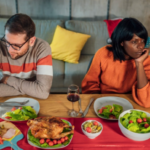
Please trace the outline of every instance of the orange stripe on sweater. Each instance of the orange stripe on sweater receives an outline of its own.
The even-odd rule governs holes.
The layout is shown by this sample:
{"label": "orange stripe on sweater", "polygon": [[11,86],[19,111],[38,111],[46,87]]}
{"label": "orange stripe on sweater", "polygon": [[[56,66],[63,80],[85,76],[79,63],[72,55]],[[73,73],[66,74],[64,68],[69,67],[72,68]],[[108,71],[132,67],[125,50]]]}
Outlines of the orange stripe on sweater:
{"label": "orange stripe on sweater", "polygon": [[37,64],[33,62],[34,63],[28,63],[24,64],[21,66],[11,65],[8,63],[0,63],[0,66],[3,71],[8,71],[12,73],[28,72],[29,72],[33,70],[37,70],[36,67],[37,69],[37,65],[48,65],[52,66],[52,59],[51,55],[49,55],[43,58],[38,60]]}
{"label": "orange stripe on sweater", "polygon": [[13,73],[28,72],[32,70],[36,70],[36,63],[32,63],[24,64],[21,66],[10,65],[9,63],[3,63],[1,64],[2,66],[2,70],[4,71],[8,71],[12,73]]}
{"label": "orange stripe on sweater", "polygon": [[38,60],[37,65],[48,65],[52,66],[52,56],[50,55],[47,56]]}

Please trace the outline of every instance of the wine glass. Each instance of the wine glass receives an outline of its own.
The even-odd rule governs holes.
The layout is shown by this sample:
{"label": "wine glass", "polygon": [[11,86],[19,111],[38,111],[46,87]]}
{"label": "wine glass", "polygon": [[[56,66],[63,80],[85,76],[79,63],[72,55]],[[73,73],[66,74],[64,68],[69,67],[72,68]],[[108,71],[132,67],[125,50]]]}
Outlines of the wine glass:
{"label": "wine glass", "polygon": [[73,117],[77,117],[78,116],[78,112],[74,110],[74,102],[78,101],[79,99],[79,87],[76,85],[73,84],[68,87],[68,92],[67,99],[72,102],[72,108],[69,112],[69,116]]}

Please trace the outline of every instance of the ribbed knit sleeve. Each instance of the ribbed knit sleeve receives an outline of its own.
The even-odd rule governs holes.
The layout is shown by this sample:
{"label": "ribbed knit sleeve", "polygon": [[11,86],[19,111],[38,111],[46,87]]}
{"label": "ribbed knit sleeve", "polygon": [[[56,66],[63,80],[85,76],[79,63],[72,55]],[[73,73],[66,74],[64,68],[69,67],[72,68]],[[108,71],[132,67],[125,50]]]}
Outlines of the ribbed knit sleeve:
{"label": "ribbed knit sleeve", "polygon": [[136,102],[137,103],[142,106],[146,108],[150,107],[150,56],[145,60],[143,66],[144,64],[144,68],[148,81],[148,82],[143,88],[139,89],[137,89],[137,80],[132,87],[132,93],[133,97]]}
{"label": "ribbed knit sleeve", "polygon": [[82,88],[82,93],[86,94],[84,93],[86,93],[90,94],[88,93],[100,93],[100,81],[101,65],[101,58],[100,60],[101,53],[101,49],[97,51],[93,59],[90,67],[82,82],[81,86]]}

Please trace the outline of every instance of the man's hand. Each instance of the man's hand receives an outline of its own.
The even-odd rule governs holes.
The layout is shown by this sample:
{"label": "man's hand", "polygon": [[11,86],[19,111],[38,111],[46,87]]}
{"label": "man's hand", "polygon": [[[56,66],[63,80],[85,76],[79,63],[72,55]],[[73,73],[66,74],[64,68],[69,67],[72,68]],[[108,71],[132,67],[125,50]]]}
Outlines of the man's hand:
{"label": "man's hand", "polygon": [[0,82],[1,83],[7,84],[7,78],[8,80],[9,76],[4,76],[2,80]]}
{"label": "man's hand", "polygon": [[148,57],[149,53],[149,48],[144,48],[143,51],[143,53],[139,58],[135,59],[135,63],[143,63],[144,60]]}

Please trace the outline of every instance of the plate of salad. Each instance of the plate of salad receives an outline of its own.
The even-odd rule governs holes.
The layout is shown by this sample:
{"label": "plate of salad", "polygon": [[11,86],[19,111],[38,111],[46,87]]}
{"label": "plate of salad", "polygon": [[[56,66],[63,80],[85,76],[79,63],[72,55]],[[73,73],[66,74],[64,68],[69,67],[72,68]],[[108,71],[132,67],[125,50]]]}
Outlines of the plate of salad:
{"label": "plate of salad", "polygon": [[94,110],[98,117],[109,120],[118,120],[120,114],[124,111],[129,109],[133,109],[133,107],[131,103],[127,100],[123,98],[119,97],[111,96],[107,96],[109,97],[105,97],[97,98],[94,103]]}
{"label": "plate of salad", "polygon": [[[47,149],[58,149],[63,148],[67,146],[71,143],[73,136],[73,134],[70,134],[66,136],[63,138],[57,140],[49,139],[41,139],[35,138],[32,134],[30,128],[27,133],[27,140],[29,144],[38,148]],[[68,121],[64,119],[61,119],[63,122],[71,126],[71,123]],[[69,128],[65,128],[63,131],[63,132],[67,132],[71,130]]]}
{"label": "plate of salad", "polygon": [[13,101],[18,102],[23,102],[27,100],[29,100],[26,104],[22,105],[18,105],[21,107],[16,106],[18,107],[13,106],[13,104],[11,104],[12,106],[13,107],[7,106],[3,107],[5,106],[0,107],[0,114],[2,119],[9,121],[23,121],[31,119],[36,118],[38,113],[40,109],[40,106],[38,101],[34,99],[25,97],[21,97],[19,98],[13,98],[6,101],[4,102],[9,102]]}

